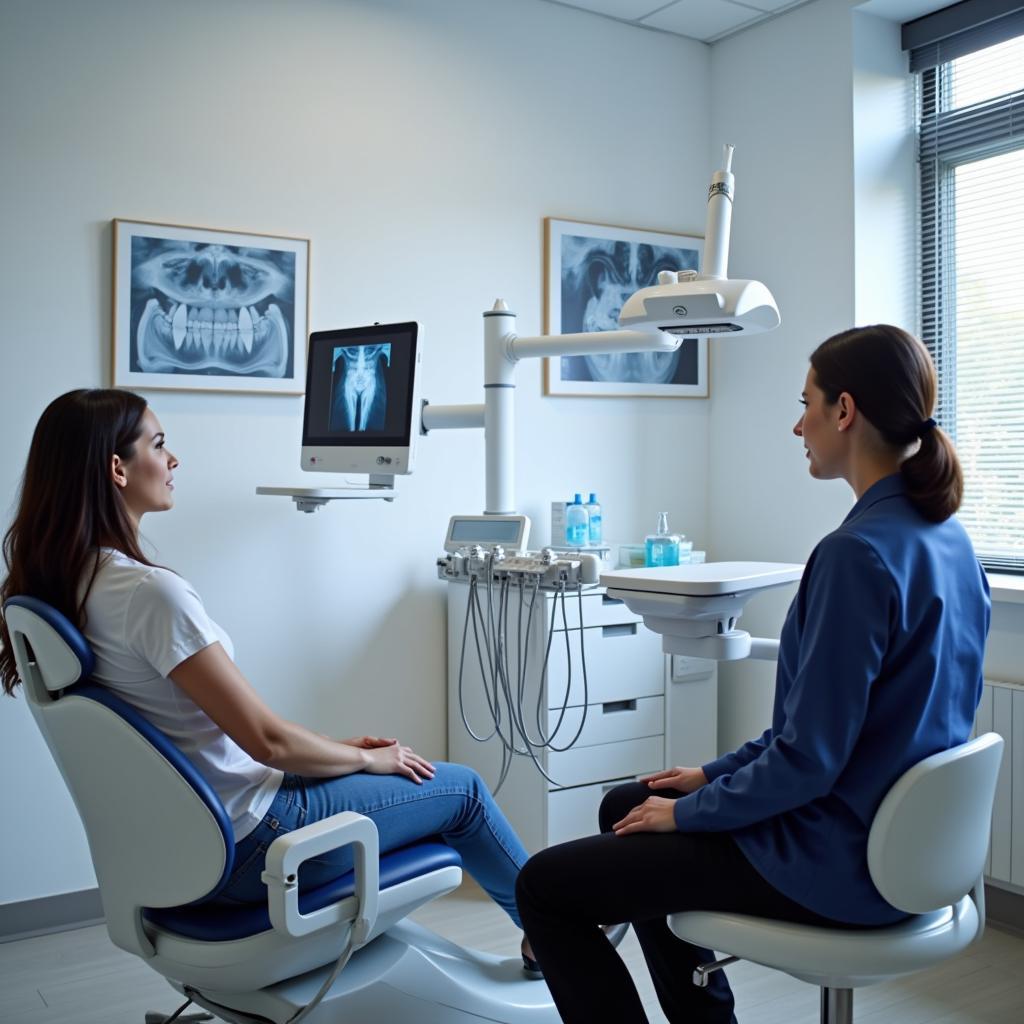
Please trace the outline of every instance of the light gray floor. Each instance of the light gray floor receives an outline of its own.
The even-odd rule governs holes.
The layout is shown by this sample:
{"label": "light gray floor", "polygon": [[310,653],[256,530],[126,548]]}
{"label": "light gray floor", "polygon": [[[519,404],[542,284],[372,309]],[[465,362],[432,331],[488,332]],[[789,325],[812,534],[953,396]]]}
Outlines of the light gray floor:
{"label": "light gray floor", "polygon": [[[0,1024],[142,1024],[146,1010],[172,1011],[179,995],[139,960],[113,947],[101,925],[0,945]],[[858,990],[855,997],[856,1024],[1024,1024],[1024,939],[990,927],[979,946],[938,968],[886,984]],[[415,913],[414,919],[459,943],[498,954],[516,955],[520,933],[472,882],[466,882],[461,889]],[[737,999],[737,1016],[740,1024],[816,1024],[818,1009],[817,990],[786,976],[751,964],[737,964],[728,971]],[[666,1024],[658,1006],[636,940],[630,932],[620,949],[638,985],[652,1024]]]}

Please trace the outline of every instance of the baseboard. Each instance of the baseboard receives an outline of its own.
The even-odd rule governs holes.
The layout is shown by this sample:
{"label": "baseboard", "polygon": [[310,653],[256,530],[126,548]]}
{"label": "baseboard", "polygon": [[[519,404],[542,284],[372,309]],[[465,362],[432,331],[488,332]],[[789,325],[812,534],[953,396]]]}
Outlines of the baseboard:
{"label": "baseboard", "polygon": [[103,922],[103,912],[98,888],[90,889],[4,904],[0,904],[0,944],[37,935],[73,929]]}
{"label": "baseboard", "polygon": [[987,884],[985,888],[986,918],[989,922],[996,926],[1024,935],[1024,894]]}

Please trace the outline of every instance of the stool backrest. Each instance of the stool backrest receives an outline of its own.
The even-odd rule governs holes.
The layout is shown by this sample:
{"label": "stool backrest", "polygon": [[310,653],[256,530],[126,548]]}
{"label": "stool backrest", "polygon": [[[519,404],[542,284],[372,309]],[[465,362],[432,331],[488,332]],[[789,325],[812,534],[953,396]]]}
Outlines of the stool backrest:
{"label": "stool backrest", "polygon": [[154,950],[142,926],[143,907],[172,907],[211,898],[225,883],[234,863],[234,841],[231,823],[217,795],[173,743],[112,692],[83,680],[93,671],[94,656],[78,629],[56,610],[30,597],[16,596],[4,605],[4,615],[11,637],[18,670],[29,706],[75,803],[87,835],[109,933],[117,946],[143,956],[151,956]]}
{"label": "stool backrest", "polygon": [[983,873],[988,846],[994,796],[1004,744],[1000,736],[990,732],[954,748],[933,755],[912,766],[894,784],[878,808],[868,838],[868,864],[873,883],[889,904],[908,913],[921,914],[951,905],[968,893]]}

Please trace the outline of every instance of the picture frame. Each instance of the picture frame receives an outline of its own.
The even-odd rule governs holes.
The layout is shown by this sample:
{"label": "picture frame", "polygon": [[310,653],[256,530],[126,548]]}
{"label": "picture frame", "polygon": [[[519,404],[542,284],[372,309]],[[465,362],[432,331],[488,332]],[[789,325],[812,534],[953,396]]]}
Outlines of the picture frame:
{"label": "picture frame", "polygon": [[309,312],[309,239],[115,218],[113,224],[112,386],[143,390],[179,390],[300,395],[304,393]]}
{"label": "picture frame", "polygon": [[[656,283],[660,270],[699,269],[704,247],[703,237],[573,221],[548,217],[544,223],[545,334],[562,334],[618,329],[618,317],[623,301],[639,289]],[[545,358],[544,393],[549,396],[707,398],[709,394],[708,339],[685,339],[674,353],[633,353]]]}

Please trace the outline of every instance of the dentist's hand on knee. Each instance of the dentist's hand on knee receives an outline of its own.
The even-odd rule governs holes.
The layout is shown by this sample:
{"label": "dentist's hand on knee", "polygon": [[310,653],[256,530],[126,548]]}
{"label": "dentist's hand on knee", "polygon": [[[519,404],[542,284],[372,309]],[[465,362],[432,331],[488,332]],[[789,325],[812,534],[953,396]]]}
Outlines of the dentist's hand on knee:
{"label": "dentist's hand on knee", "polygon": [[613,825],[613,830],[616,835],[626,835],[638,832],[672,832],[676,830],[674,815],[675,800],[661,797],[649,797],[644,803],[634,808],[622,819]]}
{"label": "dentist's hand on knee", "polygon": [[674,767],[642,778],[638,781],[646,783],[652,790],[663,789],[672,789],[688,794],[709,783],[702,768],[696,767]]}
{"label": "dentist's hand on knee", "polygon": [[364,748],[367,761],[364,771],[373,774],[393,774],[402,775],[419,784],[434,777],[435,769],[428,761],[417,754],[409,747],[402,746],[397,740],[392,740],[385,745],[372,748]]}

